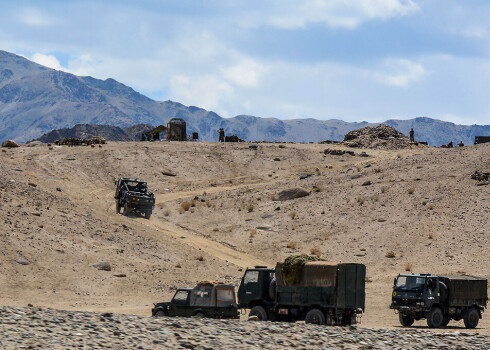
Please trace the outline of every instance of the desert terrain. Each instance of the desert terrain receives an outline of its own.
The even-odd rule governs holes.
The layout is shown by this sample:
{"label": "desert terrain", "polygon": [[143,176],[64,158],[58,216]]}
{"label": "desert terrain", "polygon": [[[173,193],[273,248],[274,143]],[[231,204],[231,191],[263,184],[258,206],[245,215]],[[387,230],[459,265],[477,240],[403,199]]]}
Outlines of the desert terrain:
{"label": "desert terrain", "polygon": [[[407,271],[446,274],[464,273],[490,278],[490,187],[470,178],[476,170],[490,172],[490,144],[445,149],[422,146],[398,150],[360,149],[328,144],[169,142],[111,142],[101,147],[38,146],[3,149],[0,155],[0,305],[22,307],[29,305],[72,311],[107,312],[149,316],[154,302],[170,299],[177,287],[189,287],[202,280],[224,281],[238,285],[245,268],[260,265],[272,266],[292,254],[316,254],[329,261],[358,262],[367,265],[366,310],[359,327],[400,328],[397,316],[389,307],[394,276]],[[150,220],[135,216],[125,217],[115,212],[114,181],[121,176],[146,180],[158,201]],[[450,323],[442,332],[454,331],[490,335],[490,314],[486,311],[476,330],[465,330],[463,321]],[[301,188],[311,193],[306,197],[283,201],[276,200],[280,190]],[[353,150],[355,155],[324,154],[326,149]],[[110,263],[111,271],[100,271],[92,265],[102,261]],[[421,330],[427,327],[425,320],[415,322],[414,327]],[[368,157],[358,156],[363,150]]]}

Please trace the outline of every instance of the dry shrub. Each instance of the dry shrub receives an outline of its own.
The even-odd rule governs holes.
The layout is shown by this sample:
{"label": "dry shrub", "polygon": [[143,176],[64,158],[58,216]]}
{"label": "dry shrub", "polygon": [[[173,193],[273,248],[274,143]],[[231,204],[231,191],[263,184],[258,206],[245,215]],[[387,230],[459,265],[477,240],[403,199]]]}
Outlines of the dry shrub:
{"label": "dry shrub", "polygon": [[163,201],[162,203],[158,203],[157,206],[161,209],[165,208],[166,206],[166,205]]}
{"label": "dry shrub", "polygon": [[276,199],[276,194],[272,193],[273,194],[269,194],[271,195],[269,196],[272,201],[275,201]]}
{"label": "dry shrub", "polygon": [[366,276],[365,279],[366,284],[367,283],[371,283],[372,281],[372,279],[370,277]]}
{"label": "dry shrub", "polygon": [[201,255],[197,257],[196,260],[201,261],[205,261],[206,260],[204,256]]}
{"label": "dry shrub", "polygon": [[411,194],[410,195],[414,193],[414,188],[409,188],[407,192],[409,193],[407,194]]}
{"label": "dry shrub", "polygon": [[287,244],[287,248],[292,249],[298,249],[299,247],[299,242],[295,241],[291,241]]}
{"label": "dry shrub", "polygon": [[247,211],[249,212],[253,212],[254,210],[254,206],[253,204],[249,204],[247,207]]}
{"label": "dry shrub", "polygon": [[296,225],[292,225],[291,228],[293,230],[295,230],[299,227]]}
{"label": "dry shrub", "polygon": [[215,228],[211,231],[216,232],[220,231],[219,230],[218,228]]}
{"label": "dry shrub", "polygon": [[319,257],[321,256],[321,252],[319,248],[318,247],[314,247],[310,249],[310,254]]}
{"label": "dry shrub", "polygon": [[257,230],[255,229],[251,229],[250,232],[250,238],[252,238],[257,234]]}
{"label": "dry shrub", "polygon": [[428,238],[429,239],[433,239],[434,237],[435,236],[431,233],[429,233]]}
{"label": "dry shrub", "polygon": [[422,204],[424,207],[427,203],[428,202],[424,200],[422,203]]}
{"label": "dry shrub", "polygon": [[392,251],[388,251],[385,256],[385,257],[389,258],[393,258],[395,257],[395,253]]}
{"label": "dry shrub", "polygon": [[294,220],[295,219],[297,214],[295,213],[297,212],[293,211],[289,213],[289,216],[292,217],[290,218]]}
{"label": "dry shrub", "polygon": [[384,171],[380,168],[378,168],[374,169],[375,174],[376,173],[380,173]]}
{"label": "dry shrub", "polygon": [[411,263],[406,263],[405,266],[405,271],[412,271],[413,266],[412,265]]}
{"label": "dry shrub", "polygon": [[363,205],[365,200],[362,196],[360,196],[357,198],[357,203],[358,201],[359,205]]}
{"label": "dry shrub", "polygon": [[323,191],[323,187],[319,185],[314,185],[313,187],[313,191],[316,192],[321,192]]}
{"label": "dry shrub", "polygon": [[186,201],[181,203],[181,209],[185,210],[183,211],[188,211],[191,207],[192,206],[192,202],[188,201]]}
{"label": "dry shrub", "polygon": [[170,215],[170,211],[168,209],[164,211],[163,214],[165,216],[169,216]]}
{"label": "dry shrub", "polygon": [[381,189],[381,193],[386,193],[387,189],[387,187],[386,186],[382,186]]}
{"label": "dry shrub", "polygon": [[379,200],[379,194],[376,194],[371,197],[371,198],[373,202],[378,202]]}

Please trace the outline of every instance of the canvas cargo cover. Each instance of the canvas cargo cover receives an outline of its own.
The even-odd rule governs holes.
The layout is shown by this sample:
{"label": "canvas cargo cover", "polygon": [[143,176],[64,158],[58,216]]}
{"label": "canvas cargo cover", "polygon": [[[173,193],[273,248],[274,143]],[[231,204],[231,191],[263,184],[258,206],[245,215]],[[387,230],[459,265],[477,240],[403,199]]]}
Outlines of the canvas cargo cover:
{"label": "canvas cargo cover", "polygon": [[440,280],[447,285],[449,293],[448,301],[450,305],[470,305],[476,303],[480,305],[486,305],[488,300],[487,289],[487,279],[468,275],[462,275],[460,276],[440,276]]}
{"label": "canvas cargo cover", "polygon": [[[308,262],[303,266],[299,285],[306,287],[334,287],[336,282],[337,270],[340,264],[333,262],[316,261],[314,262]],[[276,282],[278,286],[288,286],[288,284],[282,273],[282,267],[283,263],[277,263],[276,268]]]}
{"label": "canvas cargo cover", "polygon": [[200,284],[193,288],[191,292],[190,299],[190,306],[211,307],[228,305],[232,304],[236,305],[236,300],[235,295],[234,286],[222,284],[213,285],[211,284]]}

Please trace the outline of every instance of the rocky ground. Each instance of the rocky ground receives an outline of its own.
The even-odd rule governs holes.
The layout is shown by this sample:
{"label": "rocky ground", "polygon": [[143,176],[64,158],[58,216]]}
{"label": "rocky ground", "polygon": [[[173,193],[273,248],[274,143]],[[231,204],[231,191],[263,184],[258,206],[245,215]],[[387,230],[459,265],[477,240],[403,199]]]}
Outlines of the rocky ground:
{"label": "rocky ground", "polygon": [[164,348],[187,349],[300,349],[446,349],[490,349],[490,337],[473,333],[457,332],[437,333],[416,329],[381,329],[354,327],[327,327],[301,324],[257,322],[187,318],[156,318],[106,313],[79,312],[29,307],[22,308],[2,307],[0,311],[0,349],[57,349],[78,348],[145,349]]}

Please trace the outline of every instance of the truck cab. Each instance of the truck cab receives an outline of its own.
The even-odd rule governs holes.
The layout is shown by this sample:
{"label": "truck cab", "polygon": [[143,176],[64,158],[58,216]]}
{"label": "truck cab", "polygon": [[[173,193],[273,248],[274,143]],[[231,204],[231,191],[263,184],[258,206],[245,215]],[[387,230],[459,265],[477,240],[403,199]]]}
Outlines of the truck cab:
{"label": "truck cab", "polygon": [[264,267],[266,266],[256,266],[253,268],[247,268],[241,281],[238,291],[238,303],[241,310],[247,308],[255,310],[250,314],[255,314],[258,309],[259,313],[255,315],[258,316],[259,320],[266,320],[269,318],[268,313],[268,309],[272,306],[273,302],[271,295],[274,291],[275,273],[275,269]]}

